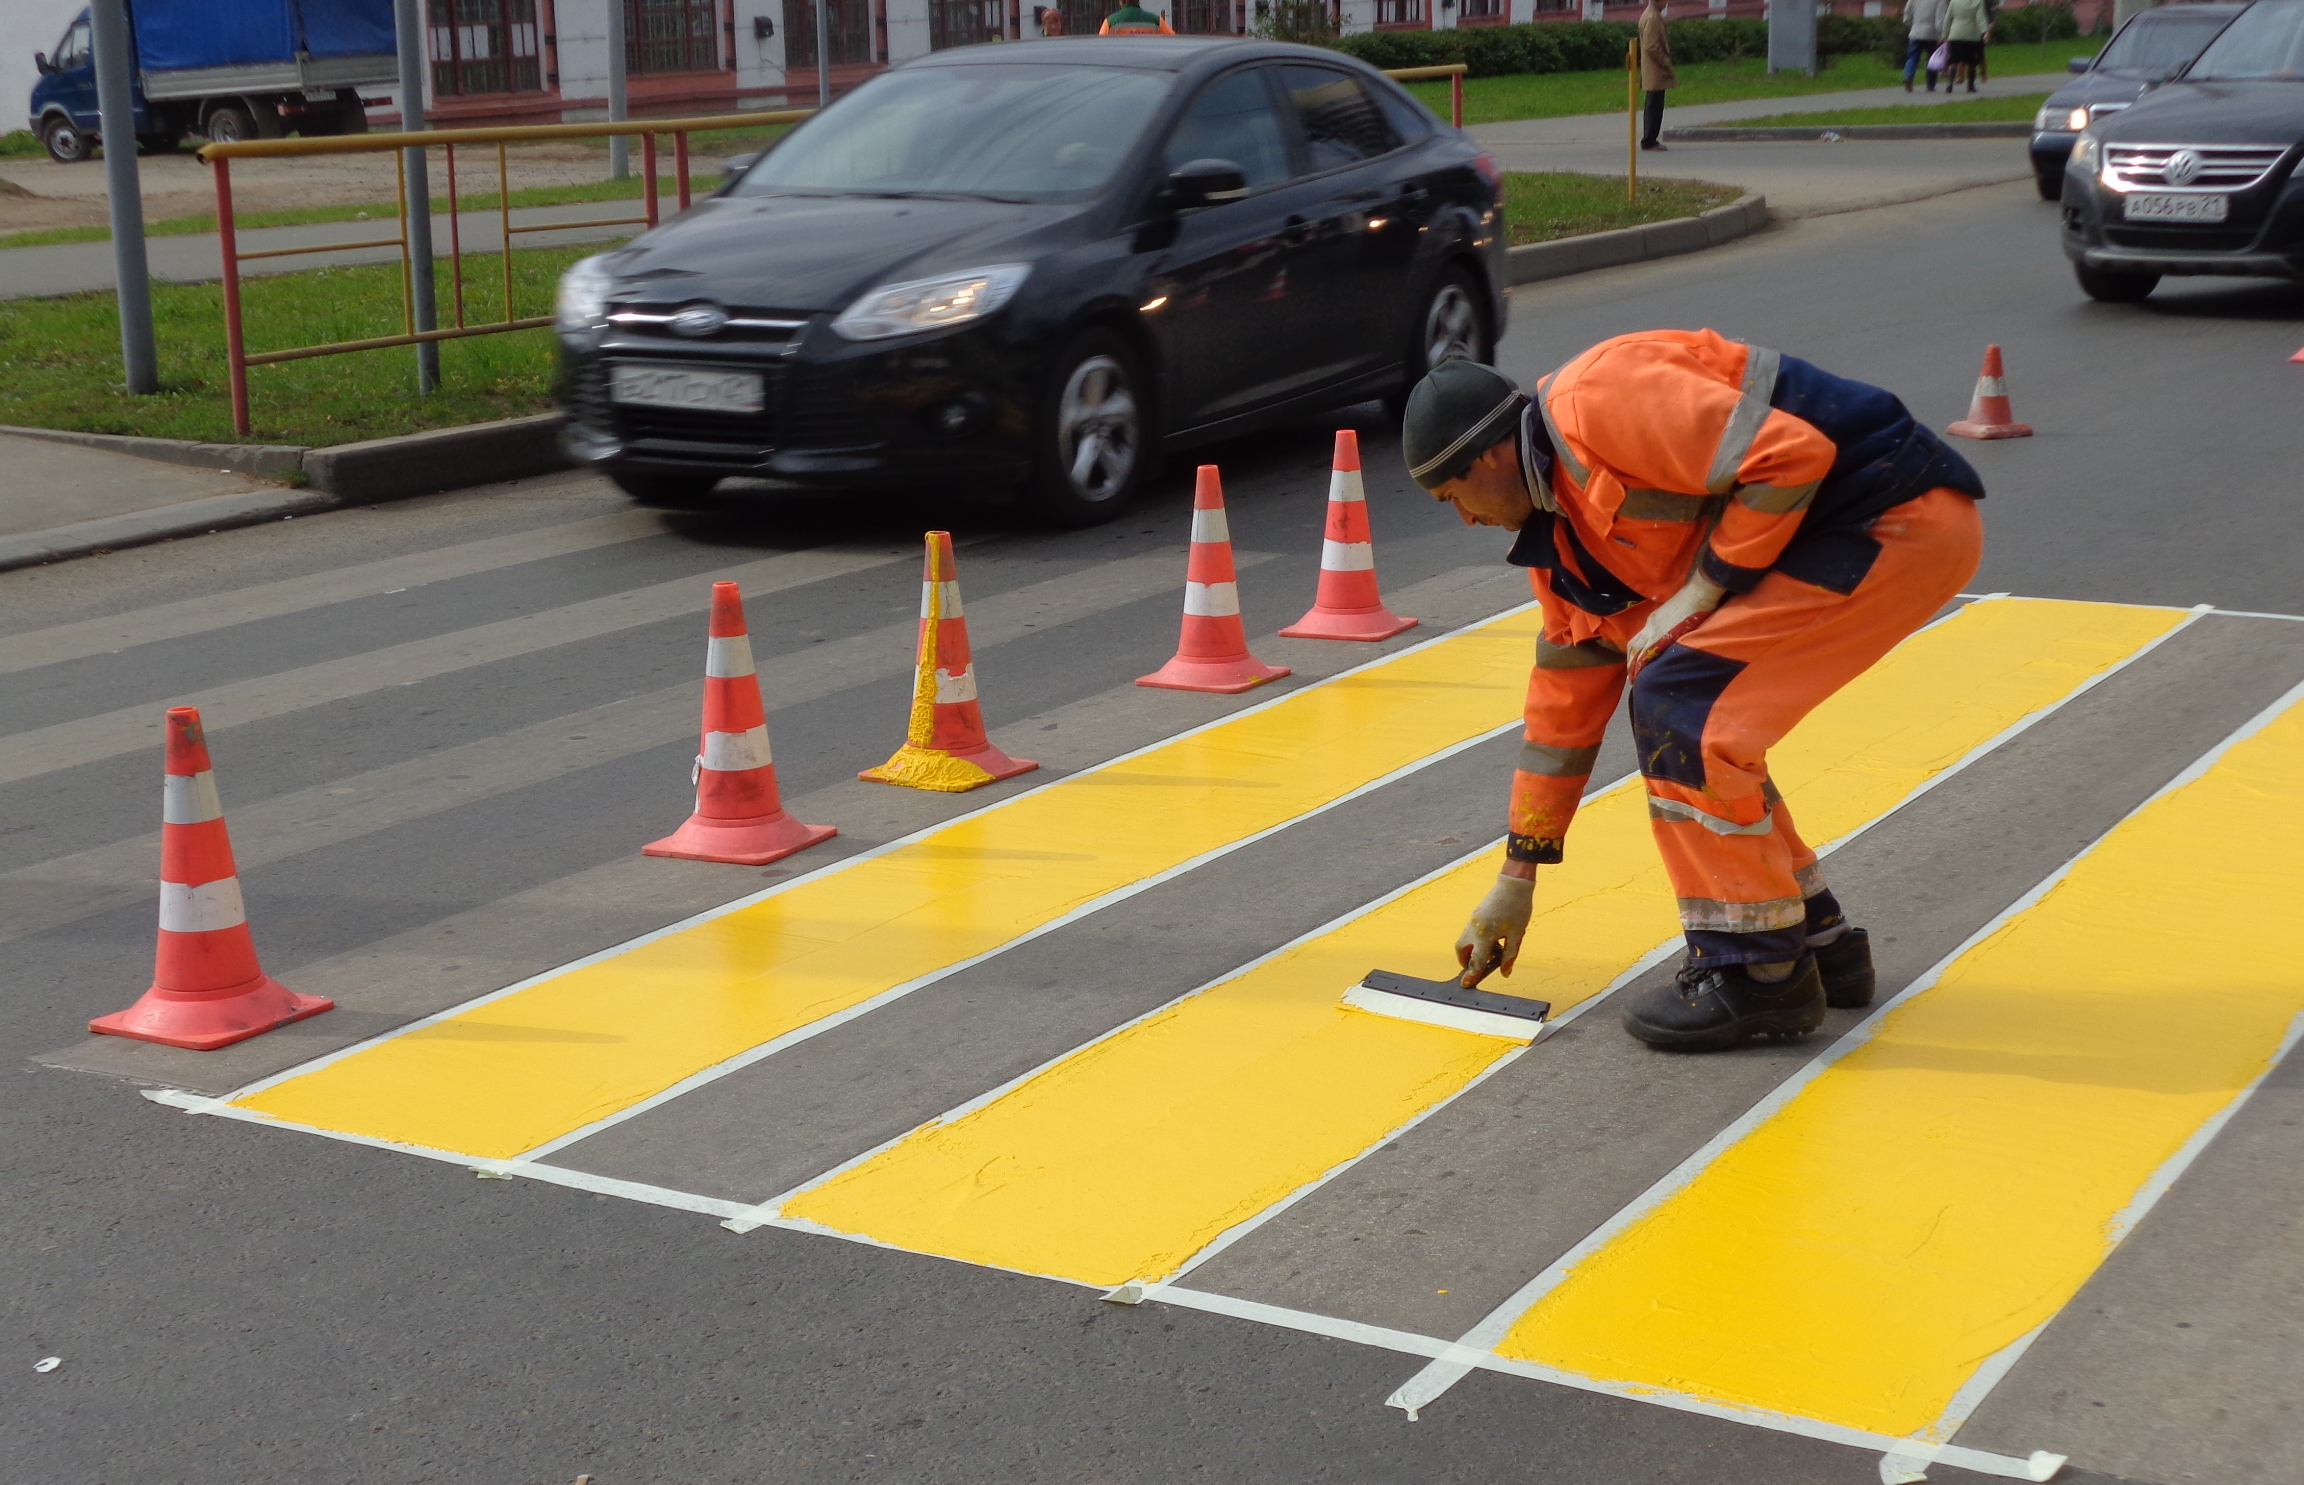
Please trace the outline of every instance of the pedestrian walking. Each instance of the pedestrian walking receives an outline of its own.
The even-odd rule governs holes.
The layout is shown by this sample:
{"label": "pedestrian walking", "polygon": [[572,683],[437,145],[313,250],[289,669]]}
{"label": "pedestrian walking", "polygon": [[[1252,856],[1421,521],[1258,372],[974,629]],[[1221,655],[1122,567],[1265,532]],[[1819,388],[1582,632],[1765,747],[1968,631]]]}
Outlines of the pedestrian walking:
{"label": "pedestrian walking", "polygon": [[1641,149],[1653,151],[1665,150],[1660,134],[1666,91],[1676,86],[1677,80],[1672,60],[1663,0],[1648,0],[1638,20],[1638,39],[1642,88],[1645,93]]}
{"label": "pedestrian walking", "polygon": [[1960,80],[1965,79],[1967,92],[1973,93],[1984,61],[1985,37],[1991,25],[1991,18],[1985,0],[1948,0],[1946,11],[1946,37],[1950,50],[1950,66],[1946,75],[1947,92],[1953,91]]}
{"label": "pedestrian walking", "polygon": [[1689,1051],[1730,1048],[1756,1035],[1813,1031],[1830,1007],[1864,1006],[1874,991],[1867,931],[1851,927],[1770,779],[1767,753],[1799,720],[1933,618],[1976,571],[1982,543],[1977,472],[1886,391],[1709,331],[1648,330],[1601,341],[1524,394],[1498,370],[1466,360],[1442,363],[1413,390],[1405,412],[1402,448],[1413,478],[1471,523],[1518,532],[1507,561],[1528,568],[1542,615],[1500,876],[1456,944],[1466,986],[1516,962],[1531,918],[1538,866],[1563,860],[1563,844],[1619,697],[1630,684],[1630,717],[1654,836],[1677,897],[1688,954],[1675,982],[1630,998],[1626,1029],[1650,1044]]}
{"label": "pedestrian walking", "polygon": [[1907,0],[1904,13],[1908,36],[1903,66],[1903,85],[1906,92],[1912,92],[1916,74],[1925,71],[1926,90],[1934,93],[1939,73],[1930,63],[1934,52],[1943,39],[1946,20],[1947,0]]}

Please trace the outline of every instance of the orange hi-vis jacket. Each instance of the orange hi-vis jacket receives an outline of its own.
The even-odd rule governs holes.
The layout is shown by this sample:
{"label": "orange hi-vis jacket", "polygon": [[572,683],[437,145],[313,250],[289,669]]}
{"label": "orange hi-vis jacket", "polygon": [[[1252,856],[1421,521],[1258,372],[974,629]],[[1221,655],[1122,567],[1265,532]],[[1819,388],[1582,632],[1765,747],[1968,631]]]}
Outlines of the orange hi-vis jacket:
{"label": "orange hi-vis jacket", "polygon": [[[1528,567],[1545,622],[1527,697],[1525,743],[1510,802],[1508,856],[1523,861],[1555,862],[1625,680],[1625,650],[1657,602],[1676,593],[1696,570],[1734,595],[1748,592],[1772,569],[1844,595],[1855,590],[1879,549],[1865,530],[1880,512],[1941,485],[1981,497],[1976,473],[1883,390],[1831,375],[1797,358],[1730,340],[1712,331],[1655,330],[1619,336],[1594,346],[1539,382],[1522,425],[1522,458],[1539,511],[1522,531],[1509,560]],[[1549,480],[1534,476],[1549,454]]]}

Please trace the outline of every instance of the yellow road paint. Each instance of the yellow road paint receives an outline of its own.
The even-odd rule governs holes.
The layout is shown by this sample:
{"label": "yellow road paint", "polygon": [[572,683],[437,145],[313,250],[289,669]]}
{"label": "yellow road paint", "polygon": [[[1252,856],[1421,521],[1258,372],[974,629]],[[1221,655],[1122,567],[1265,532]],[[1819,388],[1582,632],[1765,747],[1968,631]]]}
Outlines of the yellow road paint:
{"label": "yellow road paint", "polygon": [[1932,1428],[1980,1363],[2054,1316],[2109,1253],[2116,1220],[2161,1167],[2267,1065],[2304,1002],[2304,983],[2285,929],[2304,890],[2304,706],[2296,707],[2103,837],[2060,883],[1950,965],[1938,983],[1884,1015],[1875,1035],[1829,1067],[1692,1181],[1575,1268],[1504,1335],[1500,1354],[1634,1386],[1648,1385],[1903,1436]]}
{"label": "yellow road paint", "polygon": [[495,1159],[515,1156],[622,1110],[708,1068],[921,977],[1002,946],[1098,898],[1299,816],[1403,767],[1506,724],[1518,712],[1539,619],[1524,609],[1275,701],[1266,707],[960,819],[915,841],[409,1031],[240,1097],[236,1106],[300,1124]]}
{"label": "yellow road paint", "polygon": [[[1208,1242],[1461,1089],[1510,1049],[1505,1041],[1343,1009],[1338,997],[1373,966],[1438,972],[1468,910],[1493,878],[1495,859],[1485,854],[1078,1052],[978,1109],[919,1130],[882,1153],[784,1202],[781,1214],[910,1249],[1102,1285],[1169,1275]],[[1771,769],[1811,840],[1828,841],[1879,817],[1972,749],[2178,626],[2182,612],[2060,602],[1980,601],[1913,639],[1815,713],[1773,755]],[[1650,839],[1642,790],[1624,786],[1590,803],[1577,823],[1566,863],[1544,869],[1523,966],[1508,989],[1568,1007],[1596,994],[1676,931],[1676,904]]]}

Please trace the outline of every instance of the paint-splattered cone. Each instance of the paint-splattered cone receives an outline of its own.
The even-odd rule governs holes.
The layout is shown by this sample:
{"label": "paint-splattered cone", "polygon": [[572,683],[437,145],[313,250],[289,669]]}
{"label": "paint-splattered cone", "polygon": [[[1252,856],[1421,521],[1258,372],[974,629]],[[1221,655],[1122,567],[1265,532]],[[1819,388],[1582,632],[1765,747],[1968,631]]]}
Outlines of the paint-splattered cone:
{"label": "paint-splattered cone", "polygon": [[1037,761],[1012,758],[989,742],[979,708],[976,678],[949,532],[927,532],[921,621],[918,635],[916,683],[905,743],[885,764],[860,772],[861,779],[943,792],[962,792],[1038,768]]}
{"label": "paint-splattered cone", "polygon": [[179,706],[167,711],[159,926],[154,983],[130,1008],[89,1022],[91,1031],[195,1050],[213,1050],[333,1008],[332,1000],[293,993],[262,972],[247,924],[233,856],[197,709]]}
{"label": "paint-splattered cone", "polygon": [[1994,344],[1987,347],[1980,376],[1975,389],[1968,418],[1950,424],[1947,431],[1956,436],[1982,440],[2033,436],[2033,428],[2015,421],[2006,387],[2000,345]]}
{"label": "paint-splattered cone", "polygon": [[1356,435],[1351,429],[1337,431],[1316,603],[1299,621],[1278,631],[1282,636],[1375,642],[1386,639],[1418,624],[1418,619],[1395,616],[1383,602],[1374,566],[1371,529],[1366,510]]}
{"label": "paint-splattered cone", "polygon": [[739,592],[735,583],[719,582],[713,588],[703,711],[701,751],[694,769],[696,796],[694,813],[675,833],[641,848],[644,855],[747,865],[764,865],[836,835],[835,827],[803,824],[783,809]]}
{"label": "paint-splattered cone", "polygon": [[1217,466],[1199,466],[1180,642],[1177,654],[1162,669],[1135,682],[1142,686],[1233,694],[1291,673],[1290,668],[1265,665],[1249,652],[1239,612],[1236,577]]}

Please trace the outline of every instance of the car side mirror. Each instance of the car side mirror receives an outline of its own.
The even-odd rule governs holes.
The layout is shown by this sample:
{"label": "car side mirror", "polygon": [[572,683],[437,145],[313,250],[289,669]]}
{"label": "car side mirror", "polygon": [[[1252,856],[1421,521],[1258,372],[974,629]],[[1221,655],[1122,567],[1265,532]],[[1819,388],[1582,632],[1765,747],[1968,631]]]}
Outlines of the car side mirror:
{"label": "car side mirror", "polygon": [[2084,74],[2092,69],[2095,59],[2088,57],[2075,57],[2068,60],[2067,67],[2068,72],[2075,74]]}
{"label": "car side mirror", "polygon": [[44,75],[55,74],[60,70],[45,52],[35,52],[35,63],[37,71]]}
{"label": "car side mirror", "polygon": [[1188,162],[1170,173],[1164,194],[1168,205],[1175,210],[1198,208],[1242,198],[1246,193],[1245,175],[1241,167],[1233,161],[1215,158],[1202,158]]}

